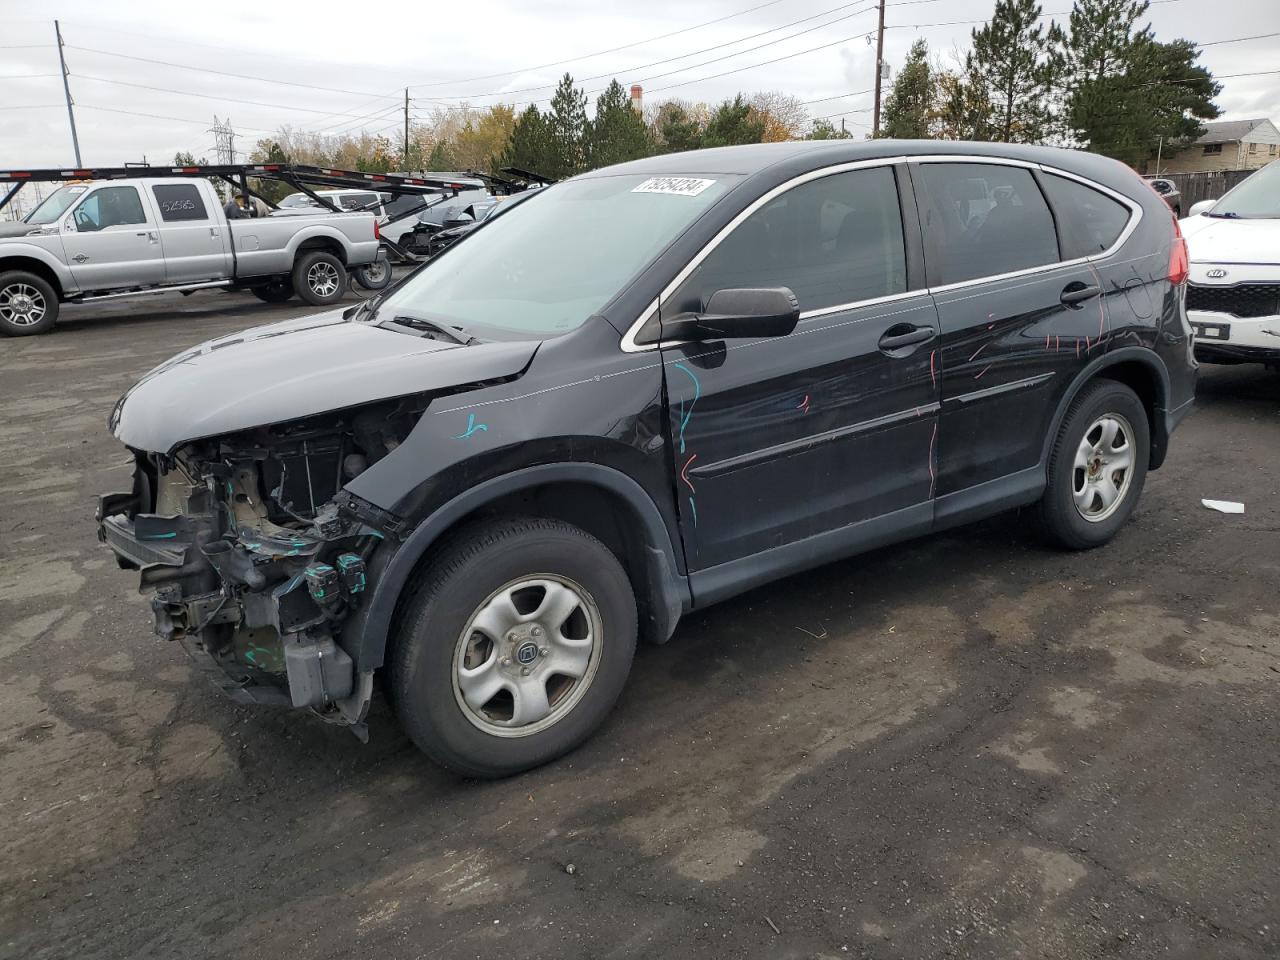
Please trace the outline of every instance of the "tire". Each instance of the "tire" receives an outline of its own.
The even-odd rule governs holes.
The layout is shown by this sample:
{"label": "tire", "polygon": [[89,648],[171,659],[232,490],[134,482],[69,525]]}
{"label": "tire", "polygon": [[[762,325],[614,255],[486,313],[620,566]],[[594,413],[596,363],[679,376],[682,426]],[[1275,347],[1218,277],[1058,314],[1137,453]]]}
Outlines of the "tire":
{"label": "tire", "polygon": [[1150,429],[1145,408],[1133,390],[1118,382],[1101,379],[1086,385],[1073,401],[1063,421],[1049,457],[1046,490],[1039,504],[1040,524],[1049,538],[1060,546],[1076,550],[1092,549],[1108,542],[1132,514],[1143,489],[1149,461]]}
{"label": "tire", "polygon": [[292,285],[300,297],[309,304],[317,306],[328,306],[340,300],[347,291],[347,271],[341,260],[332,254],[321,250],[313,250],[301,254],[295,263],[292,273]]}
{"label": "tire", "polygon": [[[505,518],[466,528],[444,546],[425,571],[403,617],[388,664],[389,691],[396,714],[409,737],[428,756],[447,769],[466,776],[492,778],[507,776],[557,759],[584,741],[606,717],[626,683],[637,640],[637,609],[632,587],[619,561],[601,542],[578,528],[558,520]],[[555,598],[571,611],[557,628],[554,614],[533,617]],[[500,642],[493,642],[473,621],[487,619]],[[578,674],[578,680],[557,672],[558,665]],[[508,609],[526,620],[501,617]]]}
{"label": "tire", "polygon": [[388,258],[385,252],[380,252],[374,263],[356,268],[353,272],[354,279],[363,288],[370,291],[376,291],[384,289],[390,284],[392,277],[392,269]]}
{"label": "tire", "polygon": [[255,297],[267,303],[276,304],[285,303],[296,294],[291,280],[287,278],[280,278],[262,286],[253,287],[251,291]]}
{"label": "tire", "polygon": [[32,336],[51,332],[56,322],[60,306],[57,294],[51,285],[40,276],[24,271],[7,271],[0,274],[0,333],[10,336]]}

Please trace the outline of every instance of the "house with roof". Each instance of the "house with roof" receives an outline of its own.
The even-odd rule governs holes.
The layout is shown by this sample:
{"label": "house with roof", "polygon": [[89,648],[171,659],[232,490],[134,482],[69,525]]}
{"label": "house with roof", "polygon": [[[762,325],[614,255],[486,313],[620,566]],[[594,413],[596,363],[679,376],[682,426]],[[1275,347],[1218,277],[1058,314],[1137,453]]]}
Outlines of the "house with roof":
{"label": "house with roof", "polygon": [[1167,155],[1160,163],[1159,173],[1186,173],[1257,169],[1280,158],[1280,130],[1267,118],[1206,123],[1204,134],[1188,146],[1171,155]]}

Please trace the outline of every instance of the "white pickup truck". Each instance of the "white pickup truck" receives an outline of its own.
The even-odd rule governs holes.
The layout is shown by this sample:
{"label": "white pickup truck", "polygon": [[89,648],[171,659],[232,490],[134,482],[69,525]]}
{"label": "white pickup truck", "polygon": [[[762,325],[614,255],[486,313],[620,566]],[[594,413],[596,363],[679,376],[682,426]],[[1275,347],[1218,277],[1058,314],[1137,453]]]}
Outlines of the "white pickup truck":
{"label": "white pickup truck", "polygon": [[320,212],[298,216],[227,219],[216,191],[207,179],[142,178],[75,183],[59,188],[22,222],[0,225],[0,334],[29,335],[49,332],[56,321],[60,303],[209,288],[247,289],[266,302],[283,302],[295,294],[317,307],[332,304],[345,294],[349,268],[375,263],[380,251],[375,214]]}

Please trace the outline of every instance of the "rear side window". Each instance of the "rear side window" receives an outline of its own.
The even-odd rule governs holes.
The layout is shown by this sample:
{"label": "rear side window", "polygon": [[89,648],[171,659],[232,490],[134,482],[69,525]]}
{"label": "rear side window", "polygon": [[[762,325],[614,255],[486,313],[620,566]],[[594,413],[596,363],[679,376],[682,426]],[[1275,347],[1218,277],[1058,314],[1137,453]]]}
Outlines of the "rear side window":
{"label": "rear side window", "polygon": [[362,209],[378,202],[379,198],[376,194],[368,193],[362,193],[360,194],[345,194],[339,196],[339,204],[344,210],[353,211]]}
{"label": "rear side window", "polygon": [[743,221],[691,274],[669,303],[676,313],[700,309],[711,295],[721,289],[786,286],[796,295],[802,312],[905,292],[906,270],[902,223],[894,175],[888,166],[831,175],[804,183],[776,197]]}
{"label": "rear side window", "polygon": [[175,185],[155,185],[152,189],[162,220],[168,222],[203,220],[208,218],[206,209],[197,187],[193,184],[179,184]]}
{"label": "rear side window", "polygon": [[1045,190],[1058,218],[1064,259],[1074,259],[1100,253],[1108,249],[1115,243],[1129,221],[1132,212],[1123,204],[1097,190],[1072,180],[1049,174],[1044,177]]}
{"label": "rear side window", "polygon": [[913,176],[924,191],[923,218],[932,283],[942,285],[1003,274],[1057,262],[1059,254],[1053,217],[1031,173],[1023,167],[973,163],[920,163],[913,168]]}

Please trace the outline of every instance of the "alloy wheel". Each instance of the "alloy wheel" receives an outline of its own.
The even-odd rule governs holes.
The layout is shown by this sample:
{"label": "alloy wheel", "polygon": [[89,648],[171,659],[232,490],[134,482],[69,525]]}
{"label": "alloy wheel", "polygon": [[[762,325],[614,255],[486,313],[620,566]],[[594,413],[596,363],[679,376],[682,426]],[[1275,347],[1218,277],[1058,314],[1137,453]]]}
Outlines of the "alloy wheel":
{"label": "alloy wheel", "polygon": [[307,272],[307,282],[309,287],[317,296],[326,297],[333,295],[339,288],[340,279],[336,268],[331,263],[320,261],[313,264]]}
{"label": "alloy wheel", "polygon": [[1129,421],[1119,414],[1109,413],[1097,418],[1085,433],[1077,449],[1073,466],[1072,491],[1076,510],[1086,521],[1098,523],[1110,517],[1124,501],[1133,477],[1133,432]]}
{"label": "alloy wheel", "polygon": [[44,318],[47,310],[47,304],[44,296],[37,287],[24,283],[15,283],[7,286],[0,290],[0,318],[16,326],[34,326]]}

